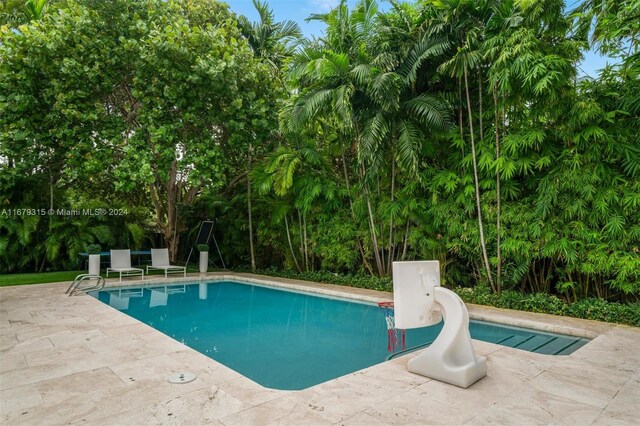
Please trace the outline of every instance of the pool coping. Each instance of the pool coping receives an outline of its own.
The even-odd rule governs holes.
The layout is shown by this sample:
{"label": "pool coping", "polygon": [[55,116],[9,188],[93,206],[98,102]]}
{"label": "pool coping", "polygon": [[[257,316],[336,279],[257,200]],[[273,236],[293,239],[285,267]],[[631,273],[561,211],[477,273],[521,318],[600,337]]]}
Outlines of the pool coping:
{"label": "pool coping", "polygon": [[[120,282],[109,280],[104,288],[119,287],[147,287],[167,283],[194,283],[204,281],[240,280],[247,283],[280,288],[321,295],[342,299],[349,299],[369,303],[376,303],[393,300],[393,294],[389,292],[293,279],[246,273],[222,272],[216,272],[205,274],[194,275],[185,278],[181,277],[176,278],[168,277]],[[502,324],[517,327],[530,328],[535,330],[592,339],[616,326],[617,324],[547,314],[522,311],[465,303],[469,312],[470,319]]]}
{"label": "pool coping", "polygon": [[[28,424],[43,421],[54,424],[90,421],[96,424],[148,423],[277,424],[411,424],[428,422],[438,424],[609,423],[630,424],[635,417],[635,402],[640,394],[640,359],[637,343],[640,339],[640,328],[473,305],[467,305],[471,318],[594,339],[570,355],[556,356],[537,354],[474,340],[474,350],[489,360],[488,376],[466,390],[408,373],[405,362],[416,354],[409,354],[300,391],[281,391],[265,388],[211,359],[89,296],[67,297],[62,294],[68,283],[38,285],[0,288],[1,316],[3,343],[0,368],[1,412],[5,424]],[[174,277],[119,281],[110,279],[106,288],[151,286],[172,283],[220,280],[236,280],[374,303],[391,298],[391,293],[325,284],[239,273],[222,272],[178,278]],[[193,369],[200,376],[194,383],[183,385],[167,385],[164,380],[168,373],[185,366]],[[106,405],[96,409],[95,395],[109,395]],[[64,389],[71,397],[51,394],[51,388]],[[89,395],[79,401],[72,395]],[[108,336],[118,337],[112,344]],[[100,380],[91,379],[99,372]]]}

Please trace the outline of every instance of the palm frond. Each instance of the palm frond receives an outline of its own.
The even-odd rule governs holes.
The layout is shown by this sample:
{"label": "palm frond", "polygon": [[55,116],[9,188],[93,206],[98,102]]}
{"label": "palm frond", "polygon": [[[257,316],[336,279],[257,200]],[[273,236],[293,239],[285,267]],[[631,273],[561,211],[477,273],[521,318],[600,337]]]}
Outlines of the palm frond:
{"label": "palm frond", "polygon": [[450,109],[446,103],[435,97],[425,94],[423,94],[406,101],[403,105],[412,117],[419,122],[426,126],[440,130],[444,130],[452,124],[451,113]]}
{"label": "palm frond", "polygon": [[415,84],[418,69],[427,58],[434,57],[441,55],[450,47],[450,43],[445,39],[441,37],[437,37],[431,38],[425,34],[421,40],[413,47],[402,64],[400,66],[398,73],[403,76],[408,84]]}
{"label": "palm frond", "polygon": [[402,121],[398,127],[398,136],[396,154],[396,160],[401,167],[409,173],[413,175],[417,172],[420,148],[423,142],[424,136],[418,127],[409,121]]}

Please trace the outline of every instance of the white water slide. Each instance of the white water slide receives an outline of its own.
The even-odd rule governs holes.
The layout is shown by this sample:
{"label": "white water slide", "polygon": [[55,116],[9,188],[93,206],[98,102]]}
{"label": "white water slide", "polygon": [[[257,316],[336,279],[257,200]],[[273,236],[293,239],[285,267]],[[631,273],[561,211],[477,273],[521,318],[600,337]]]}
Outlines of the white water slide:
{"label": "white water slide", "polygon": [[439,261],[393,262],[393,284],[395,319],[395,326],[399,329],[417,328],[437,324],[444,318],[444,326],[434,342],[408,362],[408,371],[464,388],[466,388],[487,375],[486,357],[476,356],[473,349],[469,329],[469,318],[468,311],[464,303],[457,294],[440,286]]}

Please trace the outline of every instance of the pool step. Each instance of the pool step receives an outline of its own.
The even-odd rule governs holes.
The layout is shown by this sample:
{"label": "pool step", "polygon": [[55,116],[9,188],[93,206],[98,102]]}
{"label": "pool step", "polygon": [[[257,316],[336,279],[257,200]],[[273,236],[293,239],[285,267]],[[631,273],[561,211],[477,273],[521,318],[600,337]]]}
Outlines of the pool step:
{"label": "pool step", "polygon": [[569,353],[585,344],[585,340],[580,338],[574,338],[562,336],[534,335],[520,335],[512,334],[495,343],[510,347],[543,354],[558,355]]}

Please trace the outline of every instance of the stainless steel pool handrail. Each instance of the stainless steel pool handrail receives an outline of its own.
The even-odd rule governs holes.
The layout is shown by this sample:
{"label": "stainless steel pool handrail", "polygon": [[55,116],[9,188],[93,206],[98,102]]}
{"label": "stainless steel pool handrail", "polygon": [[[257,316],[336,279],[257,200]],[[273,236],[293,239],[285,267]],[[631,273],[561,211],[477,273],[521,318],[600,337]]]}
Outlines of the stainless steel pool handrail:
{"label": "stainless steel pool handrail", "polygon": [[[74,280],[65,293],[71,296],[75,295],[81,292],[84,292],[103,289],[106,283],[105,278],[99,275],[89,274],[79,274]],[[86,280],[90,280],[95,279],[97,280],[95,285],[86,287],[79,287],[81,282]]]}

